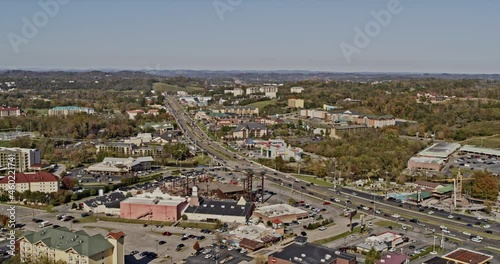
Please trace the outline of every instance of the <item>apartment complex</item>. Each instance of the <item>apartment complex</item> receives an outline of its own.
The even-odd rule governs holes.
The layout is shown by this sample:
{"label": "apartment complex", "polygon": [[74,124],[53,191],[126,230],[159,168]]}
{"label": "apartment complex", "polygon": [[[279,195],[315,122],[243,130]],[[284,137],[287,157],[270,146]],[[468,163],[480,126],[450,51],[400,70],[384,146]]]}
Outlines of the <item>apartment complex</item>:
{"label": "apartment complex", "polygon": [[260,123],[248,122],[250,123],[241,124],[236,127],[232,132],[232,137],[236,139],[255,138],[259,138],[267,136],[269,131],[268,130],[266,125],[261,123]]}
{"label": "apartment complex", "polygon": [[290,98],[292,99],[288,99],[288,107],[291,108],[304,108],[304,100],[302,99],[298,99]]}
{"label": "apartment complex", "polygon": [[69,264],[124,264],[124,250],[125,234],[122,232],[113,233],[111,232],[105,236],[99,234],[91,236],[82,230],[73,232],[65,227],[59,227],[57,228],[47,228],[37,232],[27,231],[19,238],[21,262],[34,261],[46,258],[51,261],[62,261]]}
{"label": "apartment complex", "polygon": [[246,95],[249,95],[259,93],[265,94],[268,93],[277,93],[278,91],[278,87],[276,86],[264,86],[260,87],[250,87],[246,89]]}
{"label": "apartment complex", "polygon": [[88,108],[75,106],[60,106],[49,109],[48,114],[50,116],[66,116],[75,114],[80,113],[94,114],[95,112],[96,111],[92,108]]}
{"label": "apartment complex", "polygon": [[0,189],[9,190],[12,183],[15,185],[15,190],[19,192],[23,192],[28,190],[32,192],[38,191],[47,193],[58,192],[59,188],[59,178],[52,173],[42,172],[37,172],[33,173],[17,173],[14,175],[14,179],[12,179],[12,175],[6,176],[0,180]]}
{"label": "apartment complex", "polygon": [[[14,169],[19,172],[23,172],[29,170],[32,165],[41,163],[41,155],[39,149],[14,148],[8,148],[0,147],[0,171],[5,171],[9,169]],[[12,157],[11,164],[9,164],[9,157]]]}
{"label": "apartment complex", "polygon": [[13,107],[0,107],[0,117],[18,116],[22,115],[21,114],[21,110],[19,108]]}

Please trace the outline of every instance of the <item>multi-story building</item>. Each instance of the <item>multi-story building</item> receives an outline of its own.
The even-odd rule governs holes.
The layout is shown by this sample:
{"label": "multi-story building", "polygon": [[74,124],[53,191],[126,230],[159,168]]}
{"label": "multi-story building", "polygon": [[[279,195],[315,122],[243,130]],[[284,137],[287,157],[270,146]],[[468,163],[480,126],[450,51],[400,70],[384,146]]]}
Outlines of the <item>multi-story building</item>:
{"label": "multi-story building", "polygon": [[29,170],[32,165],[41,163],[41,157],[39,149],[14,148],[6,148],[0,147],[0,171],[4,171],[8,169],[14,169],[19,172],[23,172]]}
{"label": "multi-story building", "polygon": [[171,196],[168,194],[164,194],[161,190],[157,189],[150,193],[148,192],[139,194],[135,197],[128,198],[120,202],[120,218],[135,219],[153,220],[162,221],[170,221],[175,222],[181,218],[182,213],[188,204],[188,201],[186,197],[175,196]]}
{"label": "multi-story building", "polygon": [[264,137],[268,135],[268,130],[266,125],[261,123],[248,122],[250,123],[241,124],[236,127],[233,131],[232,134],[233,138],[237,139],[254,138],[259,138]]}
{"label": "multi-story building", "polygon": [[119,154],[129,155],[133,155],[133,150],[134,152],[135,145],[131,143],[117,142],[108,142],[110,143],[105,143],[96,145],[96,151],[97,153],[102,152],[111,152]]}
{"label": "multi-story building", "polygon": [[259,110],[257,107],[247,106],[230,106],[223,108],[219,109],[215,109],[213,112],[218,113],[233,114],[243,116],[259,115]]}
{"label": "multi-story building", "polygon": [[263,94],[270,93],[277,93],[278,91],[278,87],[276,86],[264,86],[260,87],[250,87],[246,89],[246,95],[249,95],[259,93]]}
{"label": "multi-story building", "polygon": [[88,108],[75,106],[60,106],[49,109],[48,114],[50,116],[66,116],[75,114],[80,113],[94,114],[95,112],[96,111],[92,108]]}
{"label": "multi-story building", "polygon": [[304,89],[305,88],[301,87],[295,86],[297,87],[291,87],[290,89],[291,93],[302,93]]}
{"label": "multi-story building", "polygon": [[111,232],[105,236],[99,234],[92,236],[88,235],[85,231],[81,230],[73,232],[65,227],[59,227],[57,228],[47,228],[37,232],[28,231],[21,235],[19,239],[19,247],[21,262],[36,261],[45,258],[51,262],[62,261],[69,264],[124,264],[124,250],[125,234],[122,232],[115,233]]}
{"label": "multi-story building", "polygon": [[333,126],[330,131],[330,137],[333,138],[340,138],[350,133],[355,133],[364,131],[370,129],[368,126],[364,125],[348,125],[344,126]]}
{"label": "multi-story building", "polygon": [[298,99],[290,98],[292,99],[288,99],[288,107],[291,108],[304,108],[304,100],[302,99]]}
{"label": "multi-story building", "polygon": [[16,185],[15,186],[15,190],[19,192],[23,192],[28,190],[32,192],[38,191],[47,193],[58,192],[59,188],[59,178],[52,173],[42,172],[37,172],[33,173],[14,173],[14,179],[12,179],[12,175],[8,175],[1,179],[0,180],[0,189],[7,190],[11,189],[12,184]]}
{"label": "multi-story building", "polygon": [[16,116],[20,116],[21,114],[21,110],[19,108],[13,107],[0,107],[0,117]]}
{"label": "multi-story building", "polygon": [[365,124],[370,127],[377,128],[381,128],[387,126],[394,126],[396,123],[395,117],[390,115],[379,116],[371,115],[363,115],[358,117],[357,123],[360,124]]}

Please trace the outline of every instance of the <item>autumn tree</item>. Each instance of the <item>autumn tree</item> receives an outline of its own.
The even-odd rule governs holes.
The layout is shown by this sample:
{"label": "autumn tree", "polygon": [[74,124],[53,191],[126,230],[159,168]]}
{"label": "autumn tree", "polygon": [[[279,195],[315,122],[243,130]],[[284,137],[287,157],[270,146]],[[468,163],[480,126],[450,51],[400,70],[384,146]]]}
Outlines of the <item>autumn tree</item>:
{"label": "autumn tree", "polygon": [[196,241],[193,246],[193,248],[196,252],[197,251],[200,249],[200,245],[199,245],[198,241]]}
{"label": "autumn tree", "polygon": [[486,171],[477,171],[473,174],[475,179],[472,185],[472,190],[471,195],[476,198],[493,201],[497,200],[498,192],[498,185],[497,181],[494,176],[490,173]]}
{"label": "autumn tree", "polygon": [[381,255],[379,251],[375,250],[375,249],[373,246],[367,254],[365,260],[365,264],[375,264],[381,257]]}

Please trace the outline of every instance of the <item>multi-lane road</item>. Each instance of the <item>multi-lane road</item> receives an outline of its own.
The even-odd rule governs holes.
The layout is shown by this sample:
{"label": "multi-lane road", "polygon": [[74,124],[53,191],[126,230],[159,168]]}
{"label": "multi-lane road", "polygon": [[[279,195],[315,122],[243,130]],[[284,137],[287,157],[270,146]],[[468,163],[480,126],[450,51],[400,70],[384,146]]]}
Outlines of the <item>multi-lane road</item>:
{"label": "multi-lane road", "polygon": [[[467,244],[471,243],[471,246],[485,246],[500,247],[500,238],[499,234],[500,224],[496,223],[488,223],[494,234],[486,234],[484,228],[475,224],[479,221],[483,225],[488,224],[470,216],[458,215],[461,219],[455,218],[451,219],[447,217],[451,214],[449,213],[437,210],[432,215],[428,213],[429,209],[409,205],[387,200],[380,196],[375,196],[371,194],[342,188],[335,190],[320,186],[306,186],[306,183],[297,180],[288,174],[280,172],[249,160],[227,149],[219,142],[215,141],[208,136],[186,112],[175,96],[166,96],[166,105],[174,116],[179,127],[187,138],[201,150],[207,152],[217,163],[230,169],[250,169],[257,172],[262,171],[267,172],[267,181],[282,184],[283,187],[308,196],[327,201],[332,197],[336,197],[342,200],[342,206],[356,208],[360,205],[365,205],[374,208],[371,212],[364,212],[369,214],[373,214],[375,209],[381,210],[385,213],[376,215],[379,217],[388,218],[393,214],[398,214],[407,219],[404,224],[417,226],[417,224],[408,221],[413,218],[418,219],[421,223],[425,223],[427,230],[434,228],[437,234],[441,234],[440,226],[445,225],[454,237],[462,240]],[[474,242],[470,242],[469,236],[462,234],[464,232],[485,237],[480,245]],[[346,199],[350,201],[350,204],[345,203]],[[390,220],[398,220],[394,218]]]}

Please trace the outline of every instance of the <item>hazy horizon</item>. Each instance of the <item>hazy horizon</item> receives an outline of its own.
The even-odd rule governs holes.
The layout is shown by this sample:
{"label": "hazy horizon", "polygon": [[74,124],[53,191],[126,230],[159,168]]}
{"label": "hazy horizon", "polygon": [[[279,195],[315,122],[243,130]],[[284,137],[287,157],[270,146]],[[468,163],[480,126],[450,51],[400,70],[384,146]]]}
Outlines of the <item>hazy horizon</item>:
{"label": "hazy horizon", "polygon": [[[0,40],[0,68],[8,69],[73,70],[188,70],[211,71],[309,71],[357,73],[439,73],[462,74],[500,74],[500,35],[496,33],[499,20],[496,12],[500,7],[500,2],[486,1],[447,0],[436,2],[428,0],[417,1],[401,0],[398,4],[392,0],[358,1],[308,1],[220,0],[122,1],[118,6],[114,0],[63,0],[18,1],[8,0],[0,3],[0,8],[10,11],[1,17]],[[23,31],[27,21],[34,25],[37,34],[26,35]],[[366,36],[365,43],[356,44],[357,28]],[[38,3],[57,2],[57,8],[46,9]],[[383,16],[375,17],[375,14],[391,14],[385,26]],[[348,57],[342,47],[351,47]],[[47,22],[41,13],[45,13]]]}

